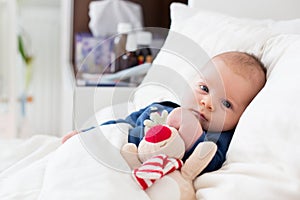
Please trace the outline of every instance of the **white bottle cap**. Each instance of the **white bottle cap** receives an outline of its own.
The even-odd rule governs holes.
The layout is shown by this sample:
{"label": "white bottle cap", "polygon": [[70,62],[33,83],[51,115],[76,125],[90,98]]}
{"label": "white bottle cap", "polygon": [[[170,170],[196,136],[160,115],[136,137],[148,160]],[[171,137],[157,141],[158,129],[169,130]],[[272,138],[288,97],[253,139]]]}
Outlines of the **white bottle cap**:
{"label": "white bottle cap", "polygon": [[137,46],[136,35],[137,34],[131,33],[127,35],[126,48],[125,47],[126,51],[130,52],[135,51],[137,50]]}
{"label": "white bottle cap", "polygon": [[137,44],[140,45],[150,45],[152,41],[152,33],[150,32],[144,31],[140,31],[138,32],[137,33]]}
{"label": "white bottle cap", "polygon": [[119,34],[126,33],[132,31],[132,25],[130,23],[124,22],[120,22],[122,23],[118,23],[117,31]]}

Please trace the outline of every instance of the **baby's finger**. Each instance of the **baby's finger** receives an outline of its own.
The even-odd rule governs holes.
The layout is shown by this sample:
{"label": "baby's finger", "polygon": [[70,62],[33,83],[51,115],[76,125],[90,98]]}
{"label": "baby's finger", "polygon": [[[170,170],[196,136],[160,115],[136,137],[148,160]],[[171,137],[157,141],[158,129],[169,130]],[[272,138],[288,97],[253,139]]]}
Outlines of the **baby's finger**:
{"label": "baby's finger", "polygon": [[73,132],[69,133],[63,137],[62,141],[62,145],[64,143],[70,138],[79,133],[76,131],[71,131]]}

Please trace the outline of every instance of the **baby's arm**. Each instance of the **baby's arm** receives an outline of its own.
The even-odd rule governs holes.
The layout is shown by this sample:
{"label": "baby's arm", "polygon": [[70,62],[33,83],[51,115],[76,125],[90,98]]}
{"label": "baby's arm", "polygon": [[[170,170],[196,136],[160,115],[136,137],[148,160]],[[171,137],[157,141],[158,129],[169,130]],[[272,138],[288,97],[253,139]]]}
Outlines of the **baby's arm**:
{"label": "baby's arm", "polygon": [[62,139],[62,145],[64,143],[70,138],[79,133],[77,130],[74,130],[65,135]]}
{"label": "baby's arm", "polygon": [[199,122],[198,118],[195,116],[191,110],[185,109],[181,107],[180,107],[173,109],[168,116],[167,120],[167,124],[177,129],[179,132],[185,143],[186,150],[189,150],[197,140],[203,133],[203,130],[200,123]]}

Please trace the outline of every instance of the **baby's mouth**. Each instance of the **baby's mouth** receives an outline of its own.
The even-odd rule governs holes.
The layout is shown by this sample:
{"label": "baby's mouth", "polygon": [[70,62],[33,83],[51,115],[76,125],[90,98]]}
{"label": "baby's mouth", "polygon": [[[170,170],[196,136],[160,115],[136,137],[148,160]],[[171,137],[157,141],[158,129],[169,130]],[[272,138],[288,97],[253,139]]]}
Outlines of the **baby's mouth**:
{"label": "baby's mouth", "polygon": [[191,111],[193,112],[196,117],[200,120],[208,121],[208,120],[205,116],[205,115],[193,109]]}
{"label": "baby's mouth", "polygon": [[208,120],[204,115],[200,113],[200,119],[203,119],[204,121],[208,121]]}

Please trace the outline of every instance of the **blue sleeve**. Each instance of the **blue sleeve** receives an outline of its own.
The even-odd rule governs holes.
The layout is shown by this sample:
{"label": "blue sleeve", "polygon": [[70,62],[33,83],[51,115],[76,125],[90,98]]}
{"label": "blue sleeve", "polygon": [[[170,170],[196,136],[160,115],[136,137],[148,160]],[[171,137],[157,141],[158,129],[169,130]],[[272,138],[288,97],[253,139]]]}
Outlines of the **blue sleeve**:
{"label": "blue sleeve", "polygon": [[213,133],[204,131],[202,135],[194,144],[190,150],[186,152],[183,158],[183,162],[184,161],[191,155],[198,144],[205,141],[210,141],[214,142],[217,146],[217,151],[213,158],[208,165],[201,173],[202,174],[206,172],[209,172],[214,171],[220,169],[226,158],[226,153],[228,149],[231,140],[234,132],[234,130],[230,130],[232,131],[227,131],[219,133]]}
{"label": "blue sleeve", "polygon": [[231,140],[233,135],[234,131],[225,131],[227,132],[217,133],[207,133],[206,135],[206,139],[204,140],[215,142],[217,146],[217,151],[215,155],[211,161],[208,165],[202,172],[201,174],[208,172],[214,171],[220,169],[226,158],[226,154]]}

